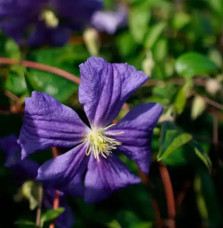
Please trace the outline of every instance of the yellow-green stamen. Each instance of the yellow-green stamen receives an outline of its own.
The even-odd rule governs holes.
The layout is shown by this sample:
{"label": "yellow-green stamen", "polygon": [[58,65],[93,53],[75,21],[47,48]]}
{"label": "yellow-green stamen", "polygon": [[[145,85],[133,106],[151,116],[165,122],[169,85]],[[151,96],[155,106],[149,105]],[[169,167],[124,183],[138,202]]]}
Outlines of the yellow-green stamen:
{"label": "yellow-green stamen", "polygon": [[87,143],[86,154],[88,157],[92,151],[95,158],[99,163],[100,159],[100,155],[106,158],[111,155],[112,151],[112,150],[117,149],[117,146],[121,145],[121,142],[107,136],[118,135],[122,134],[125,132],[113,133],[105,132],[107,129],[114,125],[115,124],[112,124],[105,128],[92,128],[88,135],[84,135],[85,137],[83,141],[84,141]]}
{"label": "yellow-green stamen", "polygon": [[58,26],[59,22],[59,20],[53,11],[49,10],[44,10],[41,15],[40,18],[40,19],[44,21],[46,25],[47,26],[51,28],[54,28]]}

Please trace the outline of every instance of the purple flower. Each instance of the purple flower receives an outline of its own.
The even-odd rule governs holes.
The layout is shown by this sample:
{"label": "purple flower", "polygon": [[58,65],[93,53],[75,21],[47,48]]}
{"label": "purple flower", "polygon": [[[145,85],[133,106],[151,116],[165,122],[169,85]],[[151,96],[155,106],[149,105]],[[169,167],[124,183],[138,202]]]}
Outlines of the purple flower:
{"label": "purple flower", "polygon": [[36,177],[39,166],[38,164],[32,161],[26,159],[22,160],[21,159],[21,148],[19,144],[17,143],[17,139],[15,135],[11,135],[0,139],[0,148],[5,154],[6,160],[4,165],[8,168],[12,169],[14,176],[15,174],[16,179],[22,182],[29,179],[33,179]]}
{"label": "purple flower", "polygon": [[20,44],[27,28],[32,30],[31,34],[28,37],[28,41],[29,45],[38,46],[44,43],[50,43],[53,45],[64,45],[68,41],[70,29],[78,29],[82,28],[85,24],[89,22],[92,15],[94,11],[99,10],[102,6],[102,1],[100,0],[37,0],[32,1],[30,0],[0,0],[0,27],[6,34],[10,36],[14,39]]}
{"label": "purple flower", "polygon": [[[25,181],[32,179],[34,179],[37,175],[37,171],[39,167],[37,163],[27,159],[21,160],[21,148],[19,144],[17,143],[17,139],[15,135],[11,135],[4,138],[0,139],[0,149],[4,152],[6,156],[6,160],[5,165],[8,168],[12,169],[14,175],[15,175],[16,179],[20,181],[20,185],[21,184]],[[60,207],[64,207],[65,209],[64,213],[59,216],[56,220],[56,223],[59,228],[69,228],[73,226],[74,222],[74,218],[72,214],[72,212],[70,208],[66,203],[63,193],[62,194],[61,192],[59,201]],[[44,196],[43,201],[44,207],[48,209],[52,209],[53,202],[55,193],[55,189],[49,188],[43,185],[44,189]]]}
{"label": "purple flower", "polygon": [[117,11],[96,11],[93,15],[91,21],[91,22],[94,27],[100,31],[103,31],[108,33],[109,34],[114,34],[120,26],[122,26],[126,24],[127,20],[127,10],[125,6],[120,5]]}
{"label": "purple flower", "polygon": [[104,59],[96,57],[91,57],[84,63],[80,65],[81,80],[81,84],[79,88],[79,98],[80,102],[84,107],[85,112],[90,123],[90,127],[83,123],[76,113],[70,108],[60,103],[55,99],[47,94],[39,92],[33,92],[31,98],[26,98],[26,102],[24,123],[20,133],[19,142],[22,147],[22,159],[36,151],[45,149],[53,146],[62,147],[73,147],[69,151],[57,157],[46,162],[39,168],[38,173],[37,180],[42,181],[55,188],[63,192],[80,196],[84,196],[85,201],[88,203],[96,202],[105,198],[114,191],[132,184],[136,184],[140,182],[139,178],[131,173],[122,161],[120,161],[116,154],[119,153],[125,155],[137,163],[142,171],[148,173],[150,162],[151,153],[150,142],[153,129],[162,111],[162,107],[160,104],[152,103],[140,105],[134,108],[121,120],[116,124],[111,124],[120,111],[123,105],[130,95],[149,78],[142,72],[127,64],[113,64],[107,63]]}

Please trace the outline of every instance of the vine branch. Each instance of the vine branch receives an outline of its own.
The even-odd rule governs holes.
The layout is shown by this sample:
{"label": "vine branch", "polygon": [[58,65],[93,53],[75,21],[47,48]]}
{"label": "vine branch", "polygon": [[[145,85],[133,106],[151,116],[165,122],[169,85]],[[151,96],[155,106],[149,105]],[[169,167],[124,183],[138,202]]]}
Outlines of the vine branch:
{"label": "vine branch", "polygon": [[38,206],[36,214],[36,226],[39,227],[41,226],[41,212],[42,204],[43,190],[41,185],[39,185],[38,188]]}
{"label": "vine branch", "polygon": [[167,224],[169,228],[175,228],[175,217],[176,213],[175,208],[175,202],[173,190],[171,181],[169,173],[167,167],[163,164],[160,163],[159,166],[160,173],[164,188],[165,192],[167,205],[168,215],[168,224]]}
{"label": "vine branch", "polygon": [[1,56],[0,60],[0,64],[13,65],[21,65],[27,67],[44,71],[55,74],[59,76],[63,77],[75,83],[80,84],[80,78],[68,72],[58,68],[50,66],[43,64],[30,61],[22,60],[16,60],[8,58],[2,58]]}
{"label": "vine branch", "polygon": [[[57,189],[55,192],[55,197],[53,203],[53,209],[57,209],[59,206],[59,195],[60,193]],[[56,147],[52,147],[52,151],[53,155],[54,158],[60,155],[60,154],[57,148]],[[55,221],[52,221],[49,227],[50,228],[55,228]]]}

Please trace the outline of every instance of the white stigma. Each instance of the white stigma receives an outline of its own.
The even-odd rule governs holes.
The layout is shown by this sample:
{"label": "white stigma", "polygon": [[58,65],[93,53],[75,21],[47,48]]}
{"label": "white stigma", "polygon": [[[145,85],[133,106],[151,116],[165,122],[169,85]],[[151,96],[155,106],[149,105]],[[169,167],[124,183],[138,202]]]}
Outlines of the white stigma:
{"label": "white stigma", "polygon": [[88,135],[84,135],[85,137],[83,141],[87,143],[86,154],[88,157],[91,153],[92,152],[93,153],[95,160],[96,158],[99,163],[100,159],[100,155],[106,158],[111,155],[112,151],[112,150],[117,149],[117,146],[121,145],[121,142],[107,136],[118,135],[122,134],[125,132],[113,133],[105,132],[106,130],[112,126],[116,125],[114,124],[112,124],[105,128],[92,128]]}
{"label": "white stigma", "polygon": [[46,25],[47,26],[51,28],[53,28],[57,27],[59,23],[59,19],[58,19],[53,11],[49,10],[44,10],[41,15],[40,18],[40,19],[44,21]]}

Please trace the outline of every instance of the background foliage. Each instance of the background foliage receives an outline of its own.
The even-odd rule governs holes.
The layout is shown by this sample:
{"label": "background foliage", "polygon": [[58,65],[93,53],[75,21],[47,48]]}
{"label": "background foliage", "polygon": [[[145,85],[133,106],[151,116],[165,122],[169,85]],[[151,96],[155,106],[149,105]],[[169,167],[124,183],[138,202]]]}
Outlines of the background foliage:
{"label": "background foliage", "polygon": [[[126,0],[122,2],[128,7],[128,24],[113,35],[100,33],[100,49],[98,55],[110,62],[126,62],[150,75],[150,80],[129,99],[128,103],[130,107],[143,103],[154,101],[161,103],[165,108],[154,134],[152,143],[153,159],[149,176],[149,181],[144,179],[144,183],[124,189],[114,194],[105,201],[92,205],[86,205],[81,198],[67,198],[75,216],[75,227],[142,228],[159,227],[159,212],[163,223],[170,227],[171,220],[166,201],[164,184],[160,174],[162,165],[167,166],[173,186],[175,201],[177,227],[223,227],[223,165],[222,161],[223,137],[223,55],[223,32],[222,28],[223,14],[223,0]],[[24,98],[30,95],[31,90],[43,91],[52,95],[65,104],[70,106],[83,116],[83,111],[78,101],[78,85],[66,79],[50,73],[16,65],[2,65],[0,67],[0,137],[12,134],[18,135],[23,121],[23,112]],[[25,46],[18,47],[15,42],[0,31],[0,56],[20,60],[24,59],[57,67],[79,76],[79,64],[85,61],[91,54],[82,37],[82,32],[74,34],[69,43],[63,47],[53,47],[47,46],[36,48]],[[35,221],[35,210],[29,210],[29,200],[18,201],[18,186],[10,170],[6,169],[3,164],[5,160],[4,154],[0,152],[0,200],[1,204],[0,227],[25,227],[23,220],[30,221]],[[52,156],[50,150],[49,152],[34,155],[33,158],[41,163]],[[59,211],[49,215],[44,214],[42,218],[47,228],[48,222],[62,212]],[[111,0],[106,0],[105,4],[106,8],[111,9],[115,3]],[[132,170],[137,173],[137,168],[134,164],[127,160]],[[127,111],[125,106],[118,117],[121,118]]]}

